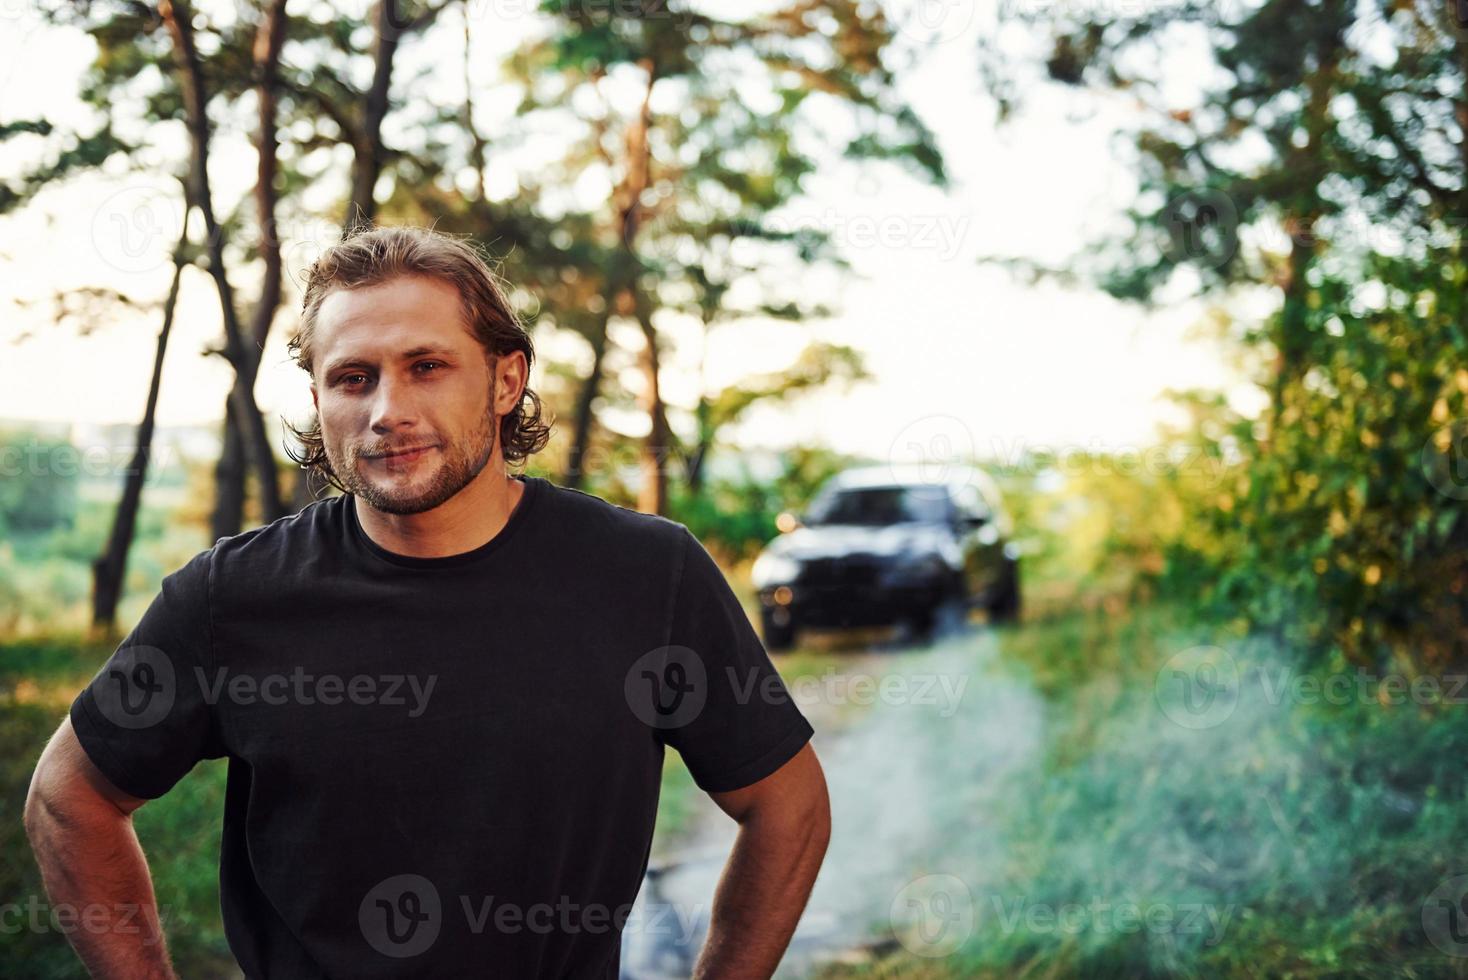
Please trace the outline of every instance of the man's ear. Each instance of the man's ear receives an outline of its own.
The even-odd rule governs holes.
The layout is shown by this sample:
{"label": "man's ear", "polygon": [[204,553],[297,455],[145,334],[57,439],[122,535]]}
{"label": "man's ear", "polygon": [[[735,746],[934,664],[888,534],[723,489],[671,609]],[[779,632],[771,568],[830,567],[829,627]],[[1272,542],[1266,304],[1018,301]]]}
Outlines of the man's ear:
{"label": "man's ear", "polygon": [[523,352],[519,350],[495,357],[491,370],[495,373],[497,399],[506,402],[503,406],[498,405],[494,408],[499,415],[514,409],[523,397],[528,381],[528,367],[526,358]]}

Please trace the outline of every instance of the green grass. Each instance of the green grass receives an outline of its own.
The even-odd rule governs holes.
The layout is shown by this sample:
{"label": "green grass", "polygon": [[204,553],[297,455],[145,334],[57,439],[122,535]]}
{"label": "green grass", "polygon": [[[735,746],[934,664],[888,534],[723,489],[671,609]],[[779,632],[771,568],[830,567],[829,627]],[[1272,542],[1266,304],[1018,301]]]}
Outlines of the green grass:
{"label": "green grass", "polygon": [[[112,499],[80,501],[72,524],[41,533],[0,536],[0,636],[48,637],[61,632],[80,632],[90,624],[93,560],[99,555],[109,535],[116,504]],[[124,594],[117,617],[119,623],[135,623],[159,589],[162,578],[208,546],[207,528],[178,518],[174,507],[154,502],[143,505],[128,562]]]}
{"label": "green grass", "polygon": [[[60,978],[84,976],[81,965],[62,932],[46,922],[47,897],[22,827],[22,811],[31,773],[43,747],[64,716],[72,698],[111,652],[112,647],[76,639],[22,640],[0,646],[0,814],[0,893],[5,901],[25,908],[36,902],[42,909],[40,930],[27,925],[17,931],[0,931],[0,956],[7,977]],[[182,976],[208,978],[234,975],[234,964],[225,944],[218,906],[218,860],[225,773],[223,761],[200,764],[171,794],[137,811],[135,825],[149,863],[174,960]]]}
{"label": "green grass", "polygon": [[[976,917],[965,941],[949,955],[924,959],[902,948],[863,967],[832,968],[828,977],[1466,977],[1468,958],[1447,955],[1430,944],[1423,923],[1423,900],[1444,880],[1468,871],[1463,845],[1468,783],[1462,763],[1468,743],[1461,705],[1330,704],[1261,697],[1250,669],[1279,671],[1289,654],[1247,637],[1193,623],[1180,611],[1162,605],[1119,616],[1073,616],[997,633],[1002,672],[1030,684],[1045,700],[1044,742],[1037,764],[1017,771],[1003,788],[1001,810],[974,815],[974,827],[996,833],[1002,860],[982,862],[956,845],[943,858],[967,885]],[[1234,713],[1210,728],[1177,724],[1162,706],[1178,707],[1155,682],[1174,654],[1199,644],[1216,644],[1232,654],[1244,680]],[[1121,918],[1091,902],[1157,907],[1174,917],[1228,914],[1222,927],[1118,929]],[[1043,914],[1072,906],[1071,928],[1060,928]],[[1016,910],[1042,913],[1036,920],[1007,918]]]}
{"label": "green grass", "polygon": [[676,750],[668,749],[665,754],[654,834],[655,848],[662,849],[676,847],[679,841],[692,833],[698,811],[698,797],[701,793],[688,769]]}

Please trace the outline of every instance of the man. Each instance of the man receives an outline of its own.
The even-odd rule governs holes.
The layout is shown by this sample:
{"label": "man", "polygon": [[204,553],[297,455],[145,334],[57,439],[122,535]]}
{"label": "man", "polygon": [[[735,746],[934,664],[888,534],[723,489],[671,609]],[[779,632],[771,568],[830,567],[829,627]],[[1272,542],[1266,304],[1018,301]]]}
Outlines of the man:
{"label": "man", "polygon": [[[53,904],[141,908],[156,929],[156,900],[130,814],[165,793],[201,759],[229,757],[220,870],[223,917],[231,949],[249,978],[452,976],[615,978],[623,927],[647,866],[665,745],[678,749],[695,780],[741,827],[714,901],[699,977],[769,977],[805,905],[829,838],[828,797],[807,721],[792,702],[716,564],[682,524],[615,506],[540,478],[507,475],[507,467],[543,447],[549,432],[527,383],[534,349],[481,257],[465,242],[419,229],[375,229],[332,246],[311,269],[294,356],[310,376],[315,413],[298,458],[345,492],[264,527],[220,540],[169,576],[143,618],[76,701],[39,761],[26,805],[26,824]],[[160,932],[75,929],[69,936],[94,976],[172,977]]]}

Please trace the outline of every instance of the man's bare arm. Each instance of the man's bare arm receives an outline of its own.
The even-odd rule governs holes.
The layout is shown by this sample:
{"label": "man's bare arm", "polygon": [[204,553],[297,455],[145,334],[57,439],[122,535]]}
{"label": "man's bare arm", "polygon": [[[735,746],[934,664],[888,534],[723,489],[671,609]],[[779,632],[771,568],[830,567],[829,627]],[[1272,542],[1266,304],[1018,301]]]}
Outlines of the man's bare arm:
{"label": "man's bare arm", "polygon": [[119,791],[90,761],[67,718],[43,751],[31,781],[23,819],[54,912],[63,913],[70,924],[65,933],[92,977],[124,977],[142,980],[175,980],[168,956],[146,860],[134,830],[131,814],[147,801]]}
{"label": "man's bare arm", "polygon": [[830,837],[830,805],[824,774],[810,743],[773,774],[747,787],[726,793],[711,793],[711,798],[741,826],[715,895],[708,938],[693,974],[696,980],[766,980],[773,974],[791,939],[823,860]]}

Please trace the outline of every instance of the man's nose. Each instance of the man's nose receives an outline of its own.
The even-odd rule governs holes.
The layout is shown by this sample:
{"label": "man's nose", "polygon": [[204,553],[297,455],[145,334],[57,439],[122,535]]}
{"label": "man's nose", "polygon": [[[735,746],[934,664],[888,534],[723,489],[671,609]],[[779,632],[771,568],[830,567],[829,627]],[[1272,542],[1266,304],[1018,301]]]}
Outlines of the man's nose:
{"label": "man's nose", "polygon": [[385,373],[378,381],[371,404],[371,425],[374,431],[384,433],[402,427],[415,425],[419,420],[417,397],[406,380]]}

